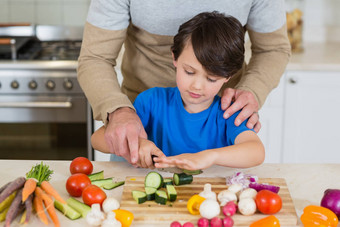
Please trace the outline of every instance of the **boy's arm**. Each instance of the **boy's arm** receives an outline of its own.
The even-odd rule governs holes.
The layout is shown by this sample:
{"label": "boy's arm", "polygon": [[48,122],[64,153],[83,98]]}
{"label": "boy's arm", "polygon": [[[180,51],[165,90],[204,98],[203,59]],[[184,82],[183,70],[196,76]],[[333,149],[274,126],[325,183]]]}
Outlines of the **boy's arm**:
{"label": "boy's arm", "polygon": [[219,148],[206,150],[196,153],[192,154],[188,154],[188,153],[170,157],[164,158],[155,158],[155,168],[161,168],[172,167],[176,166],[183,169],[194,170],[201,169],[205,169],[213,165],[219,165],[228,167],[239,168],[246,168],[254,166],[261,164],[264,160],[265,154],[265,150],[263,145],[256,133],[252,131],[244,131],[237,136],[235,140],[235,145]]}

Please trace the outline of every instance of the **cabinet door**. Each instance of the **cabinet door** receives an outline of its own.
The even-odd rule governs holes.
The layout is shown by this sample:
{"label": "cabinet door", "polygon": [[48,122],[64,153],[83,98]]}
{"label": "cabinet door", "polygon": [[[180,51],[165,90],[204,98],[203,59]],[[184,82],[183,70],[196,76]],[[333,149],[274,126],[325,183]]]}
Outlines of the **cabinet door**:
{"label": "cabinet door", "polygon": [[259,113],[261,125],[262,126],[258,134],[261,140],[264,145],[266,152],[265,163],[282,163],[282,154],[281,156],[282,148],[283,120],[283,111],[284,91],[285,81],[283,76],[277,88],[274,89],[269,95],[263,106],[260,110]]}
{"label": "cabinet door", "polygon": [[340,149],[339,145],[340,139],[340,72],[293,72],[287,72],[286,82],[285,103],[284,126],[283,161],[297,163],[340,163]]}

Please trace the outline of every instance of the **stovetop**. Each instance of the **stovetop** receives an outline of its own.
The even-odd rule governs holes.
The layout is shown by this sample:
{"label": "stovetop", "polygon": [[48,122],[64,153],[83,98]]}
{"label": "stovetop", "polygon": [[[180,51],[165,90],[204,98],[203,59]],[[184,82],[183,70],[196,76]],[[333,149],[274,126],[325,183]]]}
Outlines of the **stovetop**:
{"label": "stovetop", "polygon": [[[16,60],[40,60],[45,61],[71,60],[76,61],[79,56],[81,45],[81,41],[73,41],[75,40],[70,41],[66,40],[58,41],[41,41],[32,37],[31,39],[26,39],[22,45],[18,46],[16,52]],[[11,47],[9,46],[0,45],[0,60],[12,60],[12,54]]]}

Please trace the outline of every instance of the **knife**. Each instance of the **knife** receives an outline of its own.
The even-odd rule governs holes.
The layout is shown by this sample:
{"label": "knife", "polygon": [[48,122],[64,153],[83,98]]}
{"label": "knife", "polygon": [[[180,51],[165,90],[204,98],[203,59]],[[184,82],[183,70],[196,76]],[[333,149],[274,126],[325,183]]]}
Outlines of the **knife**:
{"label": "knife", "polygon": [[[189,170],[183,169],[176,167],[168,167],[166,168],[158,168],[156,169],[163,172],[178,173],[176,174],[184,173],[188,175],[197,175],[203,173],[203,171],[201,170]],[[151,155],[152,161],[154,165],[155,163],[156,162],[152,159],[159,156],[153,155]]]}

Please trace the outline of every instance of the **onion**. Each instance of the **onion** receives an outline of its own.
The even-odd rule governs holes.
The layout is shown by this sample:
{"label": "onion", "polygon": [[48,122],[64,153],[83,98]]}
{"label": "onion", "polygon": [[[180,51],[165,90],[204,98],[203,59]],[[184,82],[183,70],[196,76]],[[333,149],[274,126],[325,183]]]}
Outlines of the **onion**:
{"label": "onion", "polygon": [[252,183],[251,183],[249,184],[249,188],[253,188],[254,189],[258,192],[265,189],[266,190],[273,191],[271,192],[278,193],[280,189],[280,187],[278,186],[266,184]]}
{"label": "onion", "polygon": [[242,188],[247,188],[249,184],[250,183],[257,182],[258,178],[256,175],[249,174],[245,174],[241,172],[236,172],[238,173],[234,173],[233,175],[226,178],[226,184],[229,185],[236,184],[240,184],[244,187]]}
{"label": "onion", "polygon": [[325,189],[324,195],[321,201],[321,206],[327,208],[331,210],[339,217],[340,217],[340,190],[338,189],[327,189],[326,191]]}

